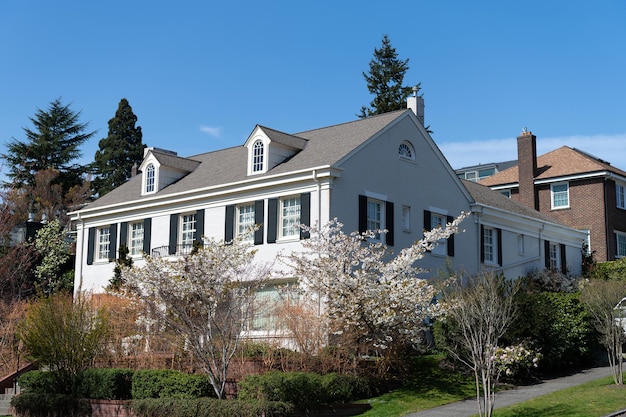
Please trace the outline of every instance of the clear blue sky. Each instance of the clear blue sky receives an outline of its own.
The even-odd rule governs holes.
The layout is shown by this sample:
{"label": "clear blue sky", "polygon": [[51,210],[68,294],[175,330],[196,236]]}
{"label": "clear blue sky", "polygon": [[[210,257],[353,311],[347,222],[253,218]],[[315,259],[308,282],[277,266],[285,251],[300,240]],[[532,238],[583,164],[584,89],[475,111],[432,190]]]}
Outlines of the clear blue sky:
{"label": "clear blue sky", "polygon": [[147,145],[171,149],[185,156],[242,144],[257,124],[292,133],[353,120],[361,107],[372,100],[362,75],[385,33],[401,58],[410,60],[405,85],[421,82],[426,104],[426,122],[434,132],[433,137],[454,168],[516,158],[515,138],[525,126],[537,135],[539,154],[564,145],[581,148],[626,170],[626,0],[513,1],[417,0],[402,2],[336,0],[298,1],[66,1],[0,1],[0,154],[10,138],[24,139],[22,127],[32,127],[29,118],[59,96],[73,108],[97,135],[83,147],[83,162],[90,162],[123,96],[130,101]]}

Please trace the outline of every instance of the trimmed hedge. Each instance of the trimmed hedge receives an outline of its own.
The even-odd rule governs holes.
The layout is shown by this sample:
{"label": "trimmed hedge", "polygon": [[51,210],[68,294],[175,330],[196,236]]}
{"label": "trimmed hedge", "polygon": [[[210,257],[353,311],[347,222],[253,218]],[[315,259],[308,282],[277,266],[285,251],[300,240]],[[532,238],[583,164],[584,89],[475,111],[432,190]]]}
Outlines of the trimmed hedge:
{"label": "trimmed hedge", "polygon": [[206,375],[192,374],[188,374],[171,370],[138,370],[133,374],[132,383],[132,399],[162,398],[169,397],[178,398],[187,398],[216,397],[215,393]]}
{"label": "trimmed hedge", "polygon": [[79,394],[84,398],[95,399],[118,400],[126,400],[132,398],[131,392],[133,375],[134,371],[130,369],[114,368],[94,368],[86,370],[82,374],[80,380]]}
{"label": "trimmed hedge", "polygon": [[322,376],[314,373],[300,372],[286,372],[272,371],[258,375],[247,375],[238,385],[238,398],[244,400],[278,401],[291,403],[300,408],[324,404],[343,403],[372,396],[368,379],[349,375],[329,374]]}
{"label": "trimmed hedge", "polygon": [[89,401],[85,399],[78,399],[68,395],[44,393],[32,392],[24,392],[12,398],[11,405],[15,408],[17,415],[24,417],[90,417],[92,410]]}
{"label": "trimmed hedge", "polygon": [[228,400],[220,400],[212,398],[198,398],[194,399],[184,398],[152,398],[148,399],[133,400],[130,406],[136,417],[262,417],[288,417],[293,410],[293,405],[280,402]]}

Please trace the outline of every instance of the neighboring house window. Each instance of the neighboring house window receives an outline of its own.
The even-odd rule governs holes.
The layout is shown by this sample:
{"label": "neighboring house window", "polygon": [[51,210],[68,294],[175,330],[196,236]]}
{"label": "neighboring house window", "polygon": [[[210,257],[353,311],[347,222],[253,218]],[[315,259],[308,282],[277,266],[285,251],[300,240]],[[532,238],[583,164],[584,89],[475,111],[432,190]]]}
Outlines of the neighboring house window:
{"label": "neighboring house window", "polygon": [[616,199],[617,207],[619,208],[626,209],[625,198],[625,189],[624,185],[616,183]]}
{"label": "neighboring house window", "polygon": [[243,236],[244,241],[252,241],[254,237],[253,233],[251,231],[255,224],[255,203],[248,204],[237,206],[237,232],[239,236]]}
{"label": "neighboring house window", "polygon": [[131,256],[141,256],[143,252],[144,246],[144,221],[140,222],[135,222],[130,225],[130,240],[129,251]]}
{"label": "neighboring house window", "polygon": [[616,257],[620,258],[626,256],[626,233],[616,232],[617,250]]}
{"label": "neighboring house window", "polygon": [[410,206],[404,206],[403,204],[402,209],[402,222],[403,230],[406,231],[410,231]]}
{"label": "neighboring house window", "polygon": [[569,207],[569,183],[561,183],[559,184],[555,184],[551,185],[552,209],[565,208]]}
{"label": "neighboring house window", "polygon": [[512,197],[511,196],[511,190],[509,189],[505,189],[507,190],[500,190],[500,193],[508,198]]}
{"label": "neighboring house window", "polygon": [[478,176],[480,181],[481,180],[487,178],[495,174],[495,168],[486,168],[488,169],[483,169],[478,171]]}
{"label": "neighboring house window", "polygon": [[146,185],[145,192],[147,193],[151,193],[155,191],[155,168],[153,164],[149,164],[146,169],[145,180],[146,181]]}
{"label": "neighboring house window", "polygon": [[404,142],[400,144],[398,151],[400,158],[405,159],[411,160],[415,160],[415,157],[413,149],[409,142]]}
{"label": "neighboring house window", "polygon": [[252,172],[262,172],[264,168],[264,156],[265,146],[261,140],[257,140],[253,145],[253,151]]}
{"label": "neighboring house window", "polygon": [[196,225],[196,214],[194,213],[192,214],[185,214],[180,216],[181,222],[181,227],[180,244],[184,247],[193,245],[195,239]]}
{"label": "neighboring house window", "polygon": [[97,250],[96,252],[98,261],[109,260],[111,239],[111,234],[110,227],[106,226],[97,229]]}
{"label": "neighboring house window", "polygon": [[293,197],[282,198],[280,201],[280,218],[279,222],[280,228],[280,237],[283,238],[295,237],[300,236],[300,227],[299,229],[300,222],[301,204],[299,196],[291,196]]}

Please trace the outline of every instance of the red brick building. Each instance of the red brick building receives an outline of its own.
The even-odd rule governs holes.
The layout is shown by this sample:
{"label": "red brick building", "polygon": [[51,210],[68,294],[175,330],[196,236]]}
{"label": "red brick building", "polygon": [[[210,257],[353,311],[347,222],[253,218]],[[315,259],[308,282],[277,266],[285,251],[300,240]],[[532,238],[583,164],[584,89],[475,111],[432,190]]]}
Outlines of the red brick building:
{"label": "red brick building", "polygon": [[525,131],[517,138],[518,150],[518,164],[480,181],[480,183],[505,194],[511,198],[537,210],[550,215],[571,227],[589,232],[589,247],[597,261],[613,260],[626,255],[626,172],[612,166],[607,162],[574,148],[565,146],[539,156],[536,153],[536,137],[530,132]]}

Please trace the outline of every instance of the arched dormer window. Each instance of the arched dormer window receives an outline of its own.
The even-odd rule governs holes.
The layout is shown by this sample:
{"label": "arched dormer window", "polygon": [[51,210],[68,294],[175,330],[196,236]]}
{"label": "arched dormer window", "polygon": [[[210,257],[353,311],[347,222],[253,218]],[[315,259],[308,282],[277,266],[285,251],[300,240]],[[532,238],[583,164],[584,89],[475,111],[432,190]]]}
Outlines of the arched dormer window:
{"label": "arched dormer window", "polygon": [[145,193],[153,193],[155,190],[155,170],[154,163],[153,165],[152,163],[147,166],[145,176]]}
{"label": "arched dormer window", "polygon": [[406,142],[401,143],[398,149],[398,153],[400,158],[414,161],[415,159],[415,154],[412,146],[409,142],[405,141]]}
{"label": "arched dormer window", "polygon": [[264,168],[264,162],[265,146],[261,140],[257,140],[253,145],[253,155],[252,168],[252,172],[262,172]]}

